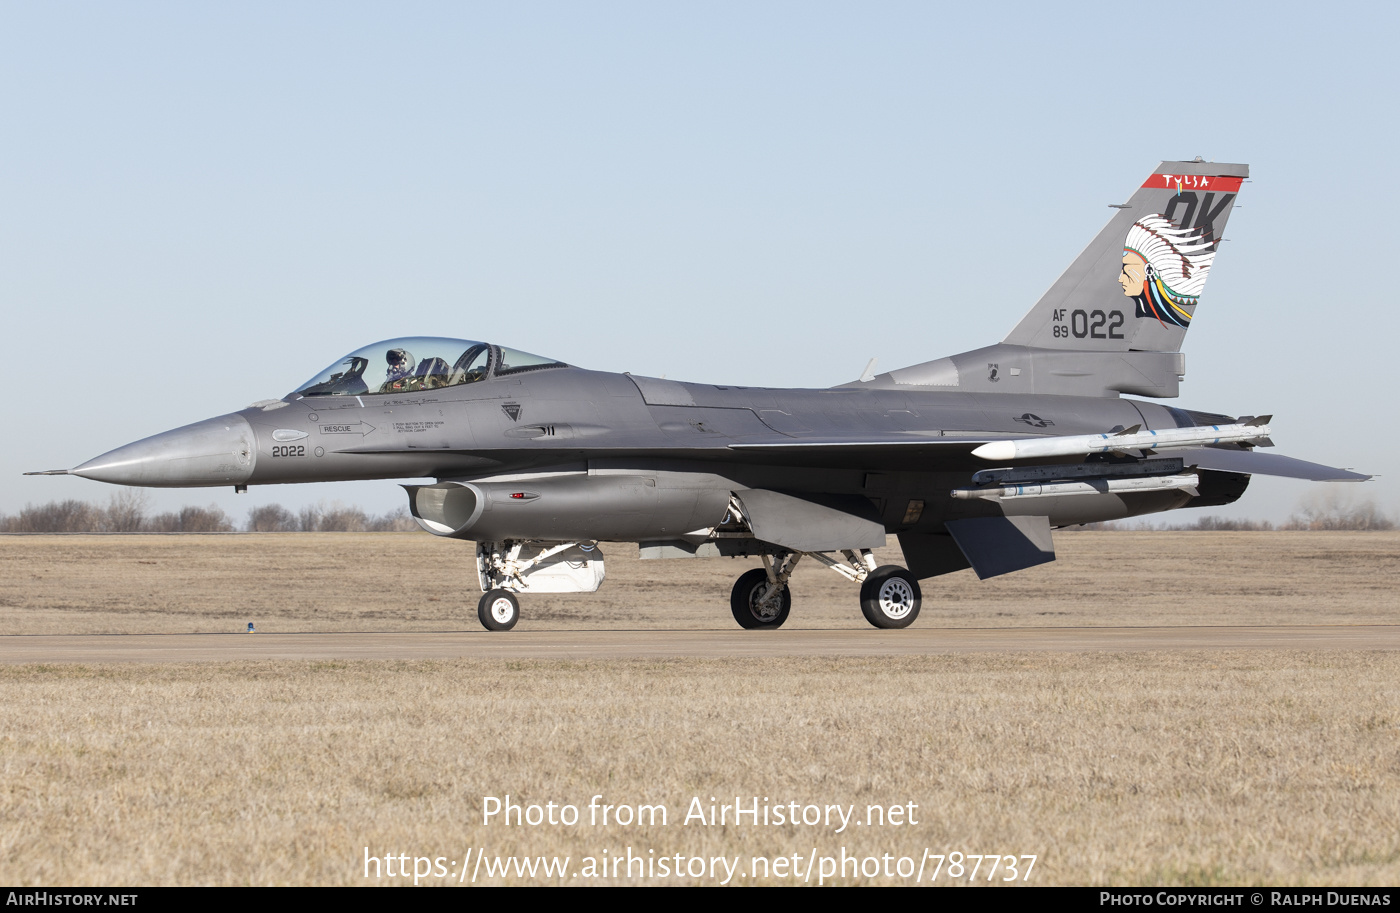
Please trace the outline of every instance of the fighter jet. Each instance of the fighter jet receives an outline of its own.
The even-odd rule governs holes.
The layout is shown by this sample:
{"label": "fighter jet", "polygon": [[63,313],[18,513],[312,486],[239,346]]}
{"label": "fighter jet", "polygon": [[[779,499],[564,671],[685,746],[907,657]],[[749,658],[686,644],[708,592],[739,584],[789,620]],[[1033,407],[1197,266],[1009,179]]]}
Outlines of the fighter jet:
{"label": "fighter jet", "polygon": [[[1181,350],[1248,167],[1197,161],[1161,163],[1001,343],[824,389],[769,389],[599,372],[485,341],[411,336],[374,343],[343,356],[286,396],[128,444],[64,472],[120,485],[166,487],[246,486],[336,480],[436,479],[404,485],[412,517],[433,535],[474,541],[481,624],[493,632],[512,628],[529,593],[595,592],[605,577],[601,542],[637,543],[643,559],[756,556],[763,565],[739,576],[729,597],[733,618],[743,629],[778,629],[790,615],[789,578],[801,560],[814,560],[857,583],[862,614],[876,628],[906,628],[921,612],[921,581],[970,568],[983,580],[1054,560],[1053,528],[1237,501],[1255,473],[1314,480],[1364,480],[1369,476],[1257,451],[1271,445],[1269,418],[1180,409],[1157,401],[1177,396],[1186,370]],[[906,564],[877,566],[873,553],[895,534]]]}

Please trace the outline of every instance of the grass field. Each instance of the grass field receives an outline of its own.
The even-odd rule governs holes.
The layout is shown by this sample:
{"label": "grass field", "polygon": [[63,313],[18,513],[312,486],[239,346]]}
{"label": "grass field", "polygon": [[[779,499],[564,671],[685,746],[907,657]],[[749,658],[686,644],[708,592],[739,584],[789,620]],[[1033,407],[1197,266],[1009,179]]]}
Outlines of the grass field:
{"label": "grass field", "polygon": [[[0,632],[16,634],[226,632],[244,629],[251,619],[261,631],[426,631],[477,627],[477,587],[472,544],[418,533],[292,533],[177,536],[0,536]],[[1392,623],[1399,617],[1395,581],[1400,578],[1400,532],[1070,532],[1057,534],[1057,562],[982,582],[968,570],[925,582],[922,625],[985,626],[1059,625]],[[523,598],[520,628],[733,628],[727,598],[734,579],[757,562],[733,559],[638,561],[636,547],[604,544],[609,576],[599,593]],[[794,574],[791,627],[867,628],[857,606],[857,587],[809,560]],[[880,554],[882,563],[900,561],[897,548]]]}
{"label": "grass field", "polygon": [[[364,877],[365,853],[444,860],[426,883],[457,883],[463,857],[570,856],[568,876],[483,876],[476,883],[712,882],[707,876],[587,878],[585,864],[623,854],[739,859],[731,883],[802,881],[788,874],[754,878],[753,857],[882,857],[923,859],[923,853],[1036,854],[1033,884],[1396,884],[1400,868],[1400,654],[1382,651],[1189,651],[1144,653],[984,654],[903,657],[593,661],[305,662],[0,666],[0,881],[16,884],[412,884],[413,877]],[[469,627],[475,598],[462,545],[409,534],[173,537],[0,537],[0,609],[9,632],[231,630],[253,617],[263,630],[419,630]],[[1059,563],[986,584],[956,576],[929,585],[921,625],[1396,623],[1397,534],[1193,533],[1061,534]],[[618,551],[599,595],[529,599],[521,626],[729,628],[725,598],[739,561],[639,563]],[[778,805],[917,806],[912,823],[852,827],[682,824],[692,798],[711,798]],[[809,569],[797,577],[792,625],[862,627],[850,587],[829,571]],[[584,823],[533,827],[482,823],[483,797],[510,794],[519,803],[574,804]],[[592,796],[614,805],[663,804],[668,824],[588,826]],[[904,884],[909,878],[847,874],[838,883]]]}

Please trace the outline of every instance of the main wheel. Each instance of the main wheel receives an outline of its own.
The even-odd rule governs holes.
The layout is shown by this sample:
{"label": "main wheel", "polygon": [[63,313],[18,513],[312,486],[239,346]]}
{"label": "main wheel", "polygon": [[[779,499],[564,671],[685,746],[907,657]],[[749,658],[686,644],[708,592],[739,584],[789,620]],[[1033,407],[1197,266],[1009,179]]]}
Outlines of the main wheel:
{"label": "main wheel", "polygon": [[903,628],[909,626],[918,616],[921,605],[921,590],[916,577],[903,568],[891,564],[878,568],[868,575],[861,588],[861,609],[866,619],[876,628]]}
{"label": "main wheel", "polygon": [[482,625],[489,631],[506,631],[514,627],[519,618],[519,603],[514,594],[504,589],[493,589],[484,594],[478,603],[478,616]]}
{"label": "main wheel", "polygon": [[748,571],[739,577],[731,591],[731,611],[736,622],[745,629],[777,629],[788,619],[791,606],[791,593],[785,584],[778,593],[772,593],[772,586],[764,569],[759,568]]}

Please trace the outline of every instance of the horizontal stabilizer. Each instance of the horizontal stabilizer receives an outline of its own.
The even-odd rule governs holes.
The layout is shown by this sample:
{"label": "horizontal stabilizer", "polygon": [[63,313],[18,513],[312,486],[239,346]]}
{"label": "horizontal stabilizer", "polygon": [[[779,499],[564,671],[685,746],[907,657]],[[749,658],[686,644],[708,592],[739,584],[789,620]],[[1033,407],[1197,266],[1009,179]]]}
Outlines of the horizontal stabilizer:
{"label": "horizontal stabilizer", "polygon": [[948,521],[945,526],[981,580],[1054,561],[1055,554],[1048,518],[1043,516],[1017,516],[1013,517],[980,517]]}
{"label": "horizontal stabilizer", "polygon": [[1372,476],[1279,455],[1252,451],[1211,448],[1178,452],[1186,465],[1204,469],[1249,474],[1266,475],[1315,481],[1366,481]]}

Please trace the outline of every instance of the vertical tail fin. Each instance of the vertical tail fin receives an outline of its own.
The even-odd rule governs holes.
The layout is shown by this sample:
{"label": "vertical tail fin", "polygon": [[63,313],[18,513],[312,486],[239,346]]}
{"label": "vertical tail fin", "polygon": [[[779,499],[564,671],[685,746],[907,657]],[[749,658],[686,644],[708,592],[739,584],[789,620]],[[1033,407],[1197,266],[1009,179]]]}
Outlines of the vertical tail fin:
{"label": "vertical tail fin", "polygon": [[1101,231],[1004,340],[1006,344],[1061,350],[1178,352],[1199,301],[1242,181],[1248,177],[1248,165],[1195,162],[1163,162]]}

